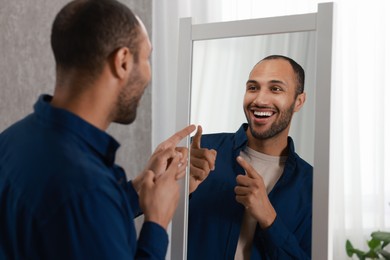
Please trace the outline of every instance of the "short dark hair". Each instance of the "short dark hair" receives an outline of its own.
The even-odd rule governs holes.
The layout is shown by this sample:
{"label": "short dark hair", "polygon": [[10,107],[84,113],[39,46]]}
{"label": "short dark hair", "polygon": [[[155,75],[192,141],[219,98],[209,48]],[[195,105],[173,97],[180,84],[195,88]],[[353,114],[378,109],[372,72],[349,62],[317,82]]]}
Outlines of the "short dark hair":
{"label": "short dark hair", "polygon": [[305,74],[304,70],[297,62],[290,58],[282,55],[271,55],[262,59],[260,62],[265,60],[282,59],[283,59],[289,62],[292,67],[294,72],[296,76],[297,83],[296,96],[304,92]]}
{"label": "short dark hair", "polygon": [[136,17],[131,10],[124,5],[114,0],[75,0],[64,6],[57,15],[52,25],[51,42],[57,68],[62,71],[75,68],[87,72],[90,76],[94,77],[100,73],[107,58],[115,51],[123,47],[128,47],[130,51],[134,56],[134,61],[137,62],[138,57],[140,25]]}

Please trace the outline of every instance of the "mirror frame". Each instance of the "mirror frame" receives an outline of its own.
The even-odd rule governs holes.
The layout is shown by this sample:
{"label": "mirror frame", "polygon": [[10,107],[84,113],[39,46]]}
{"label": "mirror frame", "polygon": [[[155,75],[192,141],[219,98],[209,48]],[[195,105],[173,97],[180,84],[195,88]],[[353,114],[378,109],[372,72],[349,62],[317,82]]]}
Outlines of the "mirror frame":
{"label": "mirror frame", "polygon": [[[329,259],[331,255],[331,239],[329,229],[329,150],[330,128],[330,103],[332,48],[333,2],[318,4],[318,11],[314,13],[264,18],[200,24],[192,24],[192,18],[180,18],[179,38],[178,70],[176,104],[176,131],[191,123],[190,121],[193,41],[207,40],[236,37],[310,31],[316,31],[316,59],[315,80],[316,84],[315,97],[315,122],[313,188],[312,252],[312,259]],[[171,259],[187,259],[187,236],[189,184],[189,166],[187,172],[185,177],[181,182],[181,194],[177,210],[172,221],[171,232]],[[189,148],[190,140],[188,136],[184,144]]]}

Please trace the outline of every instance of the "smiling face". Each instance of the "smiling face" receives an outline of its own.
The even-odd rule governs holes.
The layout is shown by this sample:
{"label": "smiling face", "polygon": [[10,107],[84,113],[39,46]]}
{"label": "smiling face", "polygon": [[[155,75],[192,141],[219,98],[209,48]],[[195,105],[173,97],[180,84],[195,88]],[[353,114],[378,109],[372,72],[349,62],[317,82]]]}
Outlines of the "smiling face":
{"label": "smiling face", "polygon": [[264,140],[272,138],[283,138],[287,139],[289,128],[293,113],[299,111],[305,100],[305,93],[296,95],[297,79],[292,67],[288,61],[280,58],[279,59],[263,60],[254,67],[250,74],[247,82],[243,105],[244,110],[249,126],[248,139]]}

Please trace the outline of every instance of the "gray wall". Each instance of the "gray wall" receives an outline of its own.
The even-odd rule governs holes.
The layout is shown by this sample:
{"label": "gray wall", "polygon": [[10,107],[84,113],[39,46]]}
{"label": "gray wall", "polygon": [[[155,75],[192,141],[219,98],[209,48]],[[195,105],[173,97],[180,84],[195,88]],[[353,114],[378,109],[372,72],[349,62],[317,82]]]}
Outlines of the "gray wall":
{"label": "gray wall", "polygon": [[[52,21],[59,10],[69,1],[61,0],[41,0],[37,1],[15,0],[10,1],[0,0],[0,128],[0,132],[17,120],[32,112],[32,107],[41,93],[53,94],[55,79],[54,59],[50,45],[50,34]],[[150,85],[145,92],[139,108],[136,121],[130,126],[112,124],[108,131],[112,135],[122,144],[117,155],[117,161],[126,171],[129,178],[138,174],[143,168],[151,151],[151,90]],[[151,36],[152,16],[152,0],[121,0],[142,18]]]}

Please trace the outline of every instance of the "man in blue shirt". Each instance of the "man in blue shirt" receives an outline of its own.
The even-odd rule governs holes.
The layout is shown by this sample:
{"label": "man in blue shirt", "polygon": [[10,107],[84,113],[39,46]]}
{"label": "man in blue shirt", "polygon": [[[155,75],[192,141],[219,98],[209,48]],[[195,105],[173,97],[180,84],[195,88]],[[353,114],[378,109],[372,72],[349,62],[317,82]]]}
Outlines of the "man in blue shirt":
{"label": "man in blue shirt", "polygon": [[[122,168],[115,164],[115,154],[120,144],[105,132],[111,122],[129,124],[134,121],[139,100],[151,77],[149,59],[151,45],[144,25],[127,7],[114,0],[77,0],[69,3],[57,14],[52,27],[51,42],[56,64],[56,83],[54,95],[41,95],[34,107],[34,112],[1,133],[0,142],[0,259],[165,259],[168,242],[167,227],[175,211],[179,196],[178,178],[184,177],[187,149],[175,147],[179,141],[194,130],[194,126],[186,127],[158,146],[145,168],[132,182],[128,182]],[[133,218],[143,212],[145,221],[137,241]]]}
{"label": "man in blue shirt", "polygon": [[293,114],[301,109],[305,101],[304,84],[304,69],[293,60],[284,56],[274,55],[265,58],[255,65],[250,74],[246,86],[243,107],[248,123],[242,125],[236,133],[225,133],[202,135],[201,127],[193,138],[191,150],[191,160],[190,199],[188,241],[188,259],[311,259],[312,188],[313,168],[295,153],[293,141],[288,135]]}

